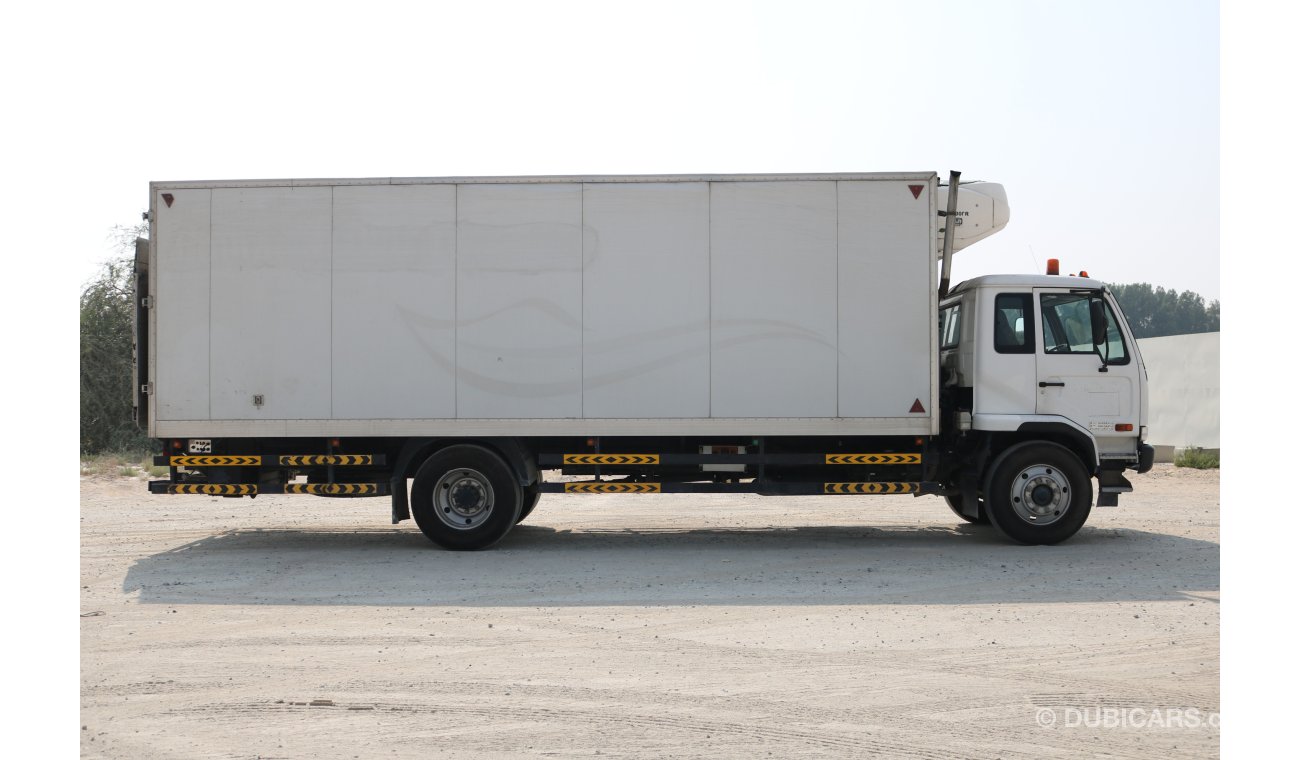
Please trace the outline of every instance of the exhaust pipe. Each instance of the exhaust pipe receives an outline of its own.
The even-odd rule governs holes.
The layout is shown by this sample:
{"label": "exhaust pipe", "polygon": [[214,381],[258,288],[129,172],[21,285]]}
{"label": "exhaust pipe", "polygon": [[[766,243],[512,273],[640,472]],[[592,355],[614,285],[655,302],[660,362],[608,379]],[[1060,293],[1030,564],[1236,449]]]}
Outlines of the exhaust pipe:
{"label": "exhaust pipe", "polygon": [[954,227],[956,216],[959,181],[961,173],[957,171],[951,171],[947,199],[947,209],[939,212],[940,216],[945,218],[942,264],[939,294],[940,299],[947,296],[950,284],[953,247]]}

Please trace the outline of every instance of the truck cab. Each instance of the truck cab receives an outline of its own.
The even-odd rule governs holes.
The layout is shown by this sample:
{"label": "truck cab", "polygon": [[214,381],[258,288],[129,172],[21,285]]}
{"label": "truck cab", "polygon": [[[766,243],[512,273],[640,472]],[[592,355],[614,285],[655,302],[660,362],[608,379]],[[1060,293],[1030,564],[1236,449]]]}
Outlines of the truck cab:
{"label": "truck cab", "polygon": [[[953,509],[974,522],[991,518],[1005,529],[988,500],[995,499],[1035,527],[1045,527],[1065,518],[1050,507],[1073,486],[1050,462],[999,473],[996,461],[1010,450],[1039,451],[1055,447],[1067,450],[1098,485],[1097,506],[1117,506],[1119,494],[1133,490],[1122,474],[1128,468],[1142,473],[1150,469],[1154,450],[1144,443],[1148,411],[1147,375],[1138,346],[1117,302],[1101,282],[1086,276],[1047,275],[986,275],[959,284],[941,301],[939,322],[945,434],[953,447],[965,450],[965,456],[952,458],[969,464],[950,475]],[[1066,499],[1064,503],[1079,505],[1080,499]],[[1001,475],[1009,483],[994,485]]]}

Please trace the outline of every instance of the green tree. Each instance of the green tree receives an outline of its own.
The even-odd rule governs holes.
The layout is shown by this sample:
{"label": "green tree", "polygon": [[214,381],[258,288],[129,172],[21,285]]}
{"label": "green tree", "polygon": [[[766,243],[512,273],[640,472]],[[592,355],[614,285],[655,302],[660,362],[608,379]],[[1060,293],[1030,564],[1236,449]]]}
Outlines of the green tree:
{"label": "green tree", "polygon": [[1220,303],[1216,300],[1207,304],[1202,296],[1191,291],[1176,291],[1153,286],[1148,283],[1108,284],[1125,313],[1136,338],[1143,338],[1219,331]]}
{"label": "green tree", "polygon": [[151,448],[151,441],[134,423],[132,411],[133,391],[133,320],[134,314],[133,257],[126,252],[133,250],[135,238],[146,233],[147,227],[140,225],[135,227],[117,227],[112,232],[117,255],[104,263],[98,275],[84,286],[80,298],[80,447],[83,454],[111,451],[142,452]]}

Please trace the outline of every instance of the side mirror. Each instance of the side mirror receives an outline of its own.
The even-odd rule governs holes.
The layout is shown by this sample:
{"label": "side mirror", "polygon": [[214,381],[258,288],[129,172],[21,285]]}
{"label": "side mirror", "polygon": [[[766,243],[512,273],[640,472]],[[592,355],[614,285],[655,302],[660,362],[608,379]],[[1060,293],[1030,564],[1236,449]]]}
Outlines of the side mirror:
{"label": "side mirror", "polygon": [[1090,299],[1090,314],[1092,337],[1092,342],[1095,346],[1107,344],[1107,321],[1104,303],[1098,298]]}

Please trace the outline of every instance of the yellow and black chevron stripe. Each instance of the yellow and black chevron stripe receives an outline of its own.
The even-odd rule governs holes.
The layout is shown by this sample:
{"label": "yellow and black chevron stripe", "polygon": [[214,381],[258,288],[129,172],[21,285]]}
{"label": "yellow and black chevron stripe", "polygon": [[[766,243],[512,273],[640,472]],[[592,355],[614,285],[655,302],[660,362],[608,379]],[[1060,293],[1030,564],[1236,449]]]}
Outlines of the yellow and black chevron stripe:
{"label": "yellow and black chevron stripe", "polygon": [[261,466],[262,457],[258,456],[241,455],[237,456],[215,456],[211,455],[195,456],[171,456],[169,462],[170,466],[187,467],[234,466]]}
{"label": "yellow and black chevron stripe", "polygon": [[566,493],[657,493],[661,492],[661,483],[617,483],[573,482],[575,483],[566,483],[564,489]]}
{"label": "yellow and black chevron stripe", "polygon": [[824,493],[831,494],[900,494],[917,493],[920,489],[920,484],[915,482],[854,482],[836,483],[826,482],[824,486]]}
{"label": "yellow and black chevron stripe", "polygon": [[289,483],[284,486],[284,493],[289,494],[342,495],[369,495],[377,494],[378,490],[377,484],[373,483]]}
{"label": "yellow and black chevron stripe", "polygon": [[883,453],[864,453],[862,454],[826,454],[825,463],[829,465],[888,465],[921,464],[921,455],[917,453],[899,453],[895,454]]}
{"label": "yellow and black chevron stripe", "polygon": [[570,465],[657,465],[661,462],[658,454],[564,454],[563,459],[563,464]]}
{"label": "yellow and black chevron stripe", "polygon": [[374,465],[374,456],[368,455],[283,455],[279,457],[278,461],[281,466],[314,466],[337,465],[351,466],[360,465]]}
{"label": "yellow and black chevron stripe", "polygon": [[173,484],[168,486],[168,494],[186,494],[251,496],[258,494],[258,487],[254,484]]}

